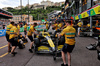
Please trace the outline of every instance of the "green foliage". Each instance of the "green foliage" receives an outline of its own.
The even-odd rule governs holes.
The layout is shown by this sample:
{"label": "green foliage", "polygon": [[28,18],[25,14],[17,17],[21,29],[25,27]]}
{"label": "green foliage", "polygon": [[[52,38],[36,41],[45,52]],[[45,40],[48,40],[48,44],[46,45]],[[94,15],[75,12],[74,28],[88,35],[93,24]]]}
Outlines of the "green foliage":
{"label": "green foliage", "polygon": [[[30,13],[29,15],[32,15],[33,16],[33,20],[38,20],[38,16],[39,16],[39,20],[46,18],[47,18],[47,14],[55,10],[61,10],[61,7],[59,6],[49,6],[45,9],[47,10],[41,9],[36,9],[32,10],[34,9],[29,9]],[[28,8],[29,7],[24,7],[23,9],[22,7],[22,12],[20,8],[19,10],[9,8],[8,11],[12,13],[14,14],[12,15],[21,15],[21,11],[23,15],[24,14],[28,14]]]}

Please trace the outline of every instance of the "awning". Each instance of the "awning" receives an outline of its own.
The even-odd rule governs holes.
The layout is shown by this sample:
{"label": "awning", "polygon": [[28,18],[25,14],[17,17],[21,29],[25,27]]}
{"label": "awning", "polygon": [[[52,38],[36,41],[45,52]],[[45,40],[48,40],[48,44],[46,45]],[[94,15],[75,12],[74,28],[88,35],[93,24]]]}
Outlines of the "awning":
{"label": "awning", "polygon": [[76,17],[75,15],[75,20],[76,20],[84,18],[91,16],[97,15],[100,14],[100,5],[97,5],[95,6],[90,9],[85,11],[80,14],[79,13]]}

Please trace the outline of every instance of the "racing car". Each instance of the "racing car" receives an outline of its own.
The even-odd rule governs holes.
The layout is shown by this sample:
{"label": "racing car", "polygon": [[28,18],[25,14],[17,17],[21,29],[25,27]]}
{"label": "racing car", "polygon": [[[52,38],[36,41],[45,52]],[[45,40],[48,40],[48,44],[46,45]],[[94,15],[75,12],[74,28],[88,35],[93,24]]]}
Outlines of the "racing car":
{"label": "racing car", "polygon": [[34,44],[35,44],[34,48],[36,53],[53,53],[55,50],[55,39],[53,37],[51,32],[45,32],[48,30],[36,30],[39,32],[39,36],[36,38],[34,38]]}

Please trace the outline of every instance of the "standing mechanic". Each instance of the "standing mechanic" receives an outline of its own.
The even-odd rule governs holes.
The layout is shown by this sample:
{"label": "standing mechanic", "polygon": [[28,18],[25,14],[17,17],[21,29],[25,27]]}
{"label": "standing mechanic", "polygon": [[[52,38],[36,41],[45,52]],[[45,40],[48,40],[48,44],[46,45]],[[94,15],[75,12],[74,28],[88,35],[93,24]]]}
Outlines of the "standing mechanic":
{"label": "standing mechanic", "polygon": [[18,46],[18,40],[16,38],[18,35],[17,24],[14,24],[16,25],[12,27],[10,31],[9,40],[12,46],[11,53],[11,55],[12,53],[14,57],[16,53],[17,55],[17,52],[15,52],[16,47]]}
{"label": "standing mechanic", "polygon": [[54,34],[55,37],[58,27],[57,21],[56,21],[53,26],[53,29],[55,29]]}
{"label": "standing mechanic", "polygon": [[20,23],[19,22],[17,26],[18,36],[20,33]]}
{"label": "standing mechanic", "polygon": [[[65,35],[65,43],[62,49],[62,58],[64,63],[60,65],[63,66],[71,66],[71,53],[75,46],[75,34],[76,32],[75,27],[74,29],[71,25],[71,21],[65,21],[65,23],[67,27],[64,29],[63,30],[61,33],[60,35],[59,33],[59,37]],[[67,53],[68,60],[68,64],[66,64],[66,60],[65,53]]]}
{"label": "standing mechanic", "polygon": [[82,26],[82,23],[79,19],[78,25],[77,23],[78,27],[78,37],[80,35],[80,31]]}
{"label": "standing mechanic", "polygon": [[8,42],[8,53],[11,52],[11,49],[10,46],[11,48],[9,40],[10,30],[14,25],[14,22],[12,22],[7,26],[6,33],[6,39]]}
{"label": "standing mechanic", "polygon": [[34,32],[35,36],[34,34],[35,38],[37,34],[35,32],[35,26],[37,26],[37,23],[34,23],[30,28],[27,34],[29,39],[30,39],[31,43],[29,51],[32,53],[33,53],[32,49],[34,41],[32,35]]}

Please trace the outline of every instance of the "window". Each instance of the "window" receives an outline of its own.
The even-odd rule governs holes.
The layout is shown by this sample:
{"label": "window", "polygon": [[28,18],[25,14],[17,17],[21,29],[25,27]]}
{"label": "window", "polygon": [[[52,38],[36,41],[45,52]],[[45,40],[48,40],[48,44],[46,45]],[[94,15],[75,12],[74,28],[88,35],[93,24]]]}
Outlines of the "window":
{"label": "window", "polygon": [[87,9],[91,8],[91,3],[92,5],[91,1],[92,0],[87,0]]}

